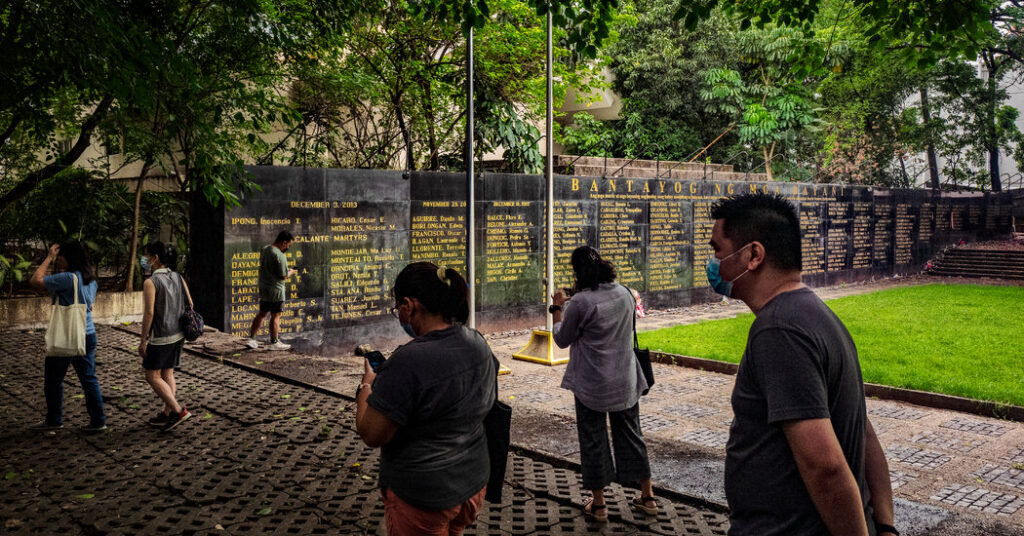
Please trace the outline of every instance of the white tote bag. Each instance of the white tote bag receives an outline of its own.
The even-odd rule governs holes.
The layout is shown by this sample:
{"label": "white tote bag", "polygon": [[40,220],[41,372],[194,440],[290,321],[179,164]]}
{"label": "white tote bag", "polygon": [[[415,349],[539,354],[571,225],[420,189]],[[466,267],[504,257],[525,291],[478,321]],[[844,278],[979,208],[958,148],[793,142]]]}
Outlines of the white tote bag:
{"label": "white tote bag", "polygon": [[59,305],[59,301],[55,302],[52,309],[50,321],[45,338],[47,356],[85,356],[87,305],[79,301],[79,287],[77,274],[72,273],[74,296],[74,304],[66,306]]}

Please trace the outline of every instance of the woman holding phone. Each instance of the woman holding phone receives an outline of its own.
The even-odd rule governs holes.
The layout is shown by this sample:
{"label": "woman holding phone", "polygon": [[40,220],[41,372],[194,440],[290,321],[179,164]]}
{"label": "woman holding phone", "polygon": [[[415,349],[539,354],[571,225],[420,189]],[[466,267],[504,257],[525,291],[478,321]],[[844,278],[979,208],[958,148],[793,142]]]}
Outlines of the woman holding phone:
{"label": "woman holding phone", "polygon": [[467,283],[457,271],[422,261],[406,266],[397,277],[393,289],[396,304],[392,311],[412,340],[394,351],[389,360],[378,364],[376,373],[369,357],[364,362],[364,374],[356,395],[356,430],[368,446],[381,448],[379,482],[384,503],[387,532],[391,536],[420,534],[457,535],[474,522],[484,497],[490,469],[483,420],[495,400],[497,361],[481,334],[462,325],[468,319]]}
{"label": "woman holding phone", "polygon": [[[560,348],[571,346],[570,359],[560,386],[574,393],[583,487],[592,491],[592,497],[584,504],[584,514],[598,521],[607,521],[609,514],[602,489],[613,481],[640,488],[641,496],[630,499],[630,506],[649,515],[658,515],[658,506],[653,493],[648,455],[639,420],[639,398],[648,386],[633,351],[633,323],[636,305],[630,290],[616,282],[616,269],[591,246],[580,246],[570,256],[575,282],[571,300],[562,289],[552,295],[553,339]],[[607,440],[610,422],[612,444]]]}

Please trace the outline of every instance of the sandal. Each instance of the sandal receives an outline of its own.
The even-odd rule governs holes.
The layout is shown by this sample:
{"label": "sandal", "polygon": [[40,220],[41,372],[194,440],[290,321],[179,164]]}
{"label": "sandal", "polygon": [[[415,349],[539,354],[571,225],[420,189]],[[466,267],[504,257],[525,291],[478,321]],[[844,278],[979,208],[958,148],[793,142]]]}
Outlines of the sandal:
{"label": "sandal", "polygon": [[[650,496],[648,497],[635,497],[630,500],[630,505],[635,508],[642,511],[648,515],[654,516],[658,515],[658,506],[655,497]],[[652,506],[648,506],[648,504],[652,504]]]}
{"label": "sandal", "polygon": [[607,504],[596,505],[592,504],[594,499],[592,497],[585,500],[583,504],[583,513],[587,516],[599,522],[608,522]]}

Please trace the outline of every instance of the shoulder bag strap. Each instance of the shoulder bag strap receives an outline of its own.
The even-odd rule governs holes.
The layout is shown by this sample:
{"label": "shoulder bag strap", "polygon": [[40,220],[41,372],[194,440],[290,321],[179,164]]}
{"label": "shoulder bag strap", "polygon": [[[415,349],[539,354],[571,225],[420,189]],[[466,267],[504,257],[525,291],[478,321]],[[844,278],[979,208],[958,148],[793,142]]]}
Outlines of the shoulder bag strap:
{"label": "shoulder bag strap", "polygon": [[182,276],[176,272],[172,272],[177,276],[179,285],[179,289],[181,293],[183,304],[183,312],[190,310],[192,307],[188,299],[188,296],[185,290]]}
{"label": "shoulder bag strap", "polygon": [[70,274],[73,280],[73,290],[74,300],[73,305],[79,305],[79,291],[78,278],[76,273],[70,271]]}
{"label": "shoulder bag strap", "polygon": [[634,348],[639,348],[637,333],[636,328],[636,300],[631,289],[623,285],[623,288],[625,288],[629,295],[633,303],[633,307],[631,311],[633,337],[634,341]]}

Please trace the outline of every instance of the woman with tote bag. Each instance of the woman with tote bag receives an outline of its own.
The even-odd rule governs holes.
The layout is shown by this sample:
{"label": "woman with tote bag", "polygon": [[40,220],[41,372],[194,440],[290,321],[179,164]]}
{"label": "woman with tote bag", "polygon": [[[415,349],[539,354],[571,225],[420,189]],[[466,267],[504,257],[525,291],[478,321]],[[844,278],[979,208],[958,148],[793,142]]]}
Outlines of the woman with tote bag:
{"label": "woman with tote bag", "polygon": [[[97,344],[96,332],[91,313],[97,290],[97,284],[87,251],[79,241],[70,241],[61,245],[53,244],[50,248],[47,256],[35,272],[30,281],[31,288],[47,291],[53,299],[55,307],[67,308],[79,304],[85,304],[85,319],[83,327],[80,319],[74,319],[74,310],[68,316],[62,311],[54,311],[49,332],[60,329],[61,333],[47,333],[47,355],[44,368],[44,388],[47,410],[45,421],[30,428],[38,430],[53,430],[63,427],[63,381],[69,365],[74,367],[84,392],[90,423],[81,429],[86,432],[98,432],[106,429],[106,420],[100,386],[95,372],[95,356]],[[67,351],[69,340],[73,349],[82,334],[76,332],[84,327],[84,349]],[[52,263],[56,273],[46,276]]]}

